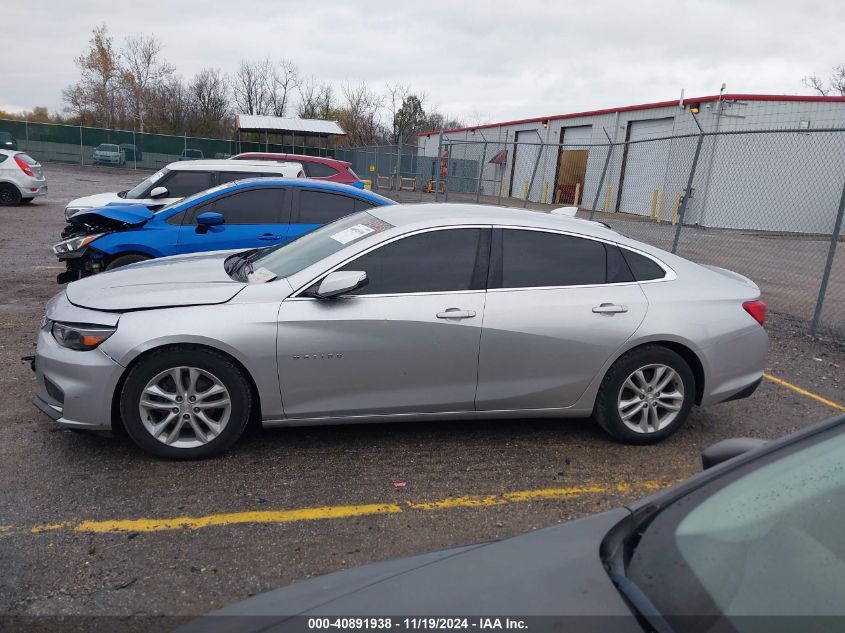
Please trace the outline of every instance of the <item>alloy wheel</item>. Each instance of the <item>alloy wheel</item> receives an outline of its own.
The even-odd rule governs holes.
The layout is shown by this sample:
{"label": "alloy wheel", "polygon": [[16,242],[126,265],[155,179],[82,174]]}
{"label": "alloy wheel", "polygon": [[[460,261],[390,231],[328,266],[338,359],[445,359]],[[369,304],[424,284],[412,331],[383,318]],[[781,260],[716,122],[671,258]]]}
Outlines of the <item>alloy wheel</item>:
{"label": "alloy wheel", "polygon": [[676,419],[684,403],[684,386],[680,375],[672,368],[663,364],[650,364],[633,371],[624,382],[618,396],[617,407],[621,420],[625,426],[636,433],[645,434],[653,433],[664,429]]}
{"label": "alloy wheel", "polygon": [[148,382],[141,395],[139,410],[142,423],[151,436],[164,444],[178,448],[192,448],[209,443],[224,430],[230,418],[232,405],[229,392],[221,380],[208,371],[194,367],[181,366],[168,369],[159,373]]}

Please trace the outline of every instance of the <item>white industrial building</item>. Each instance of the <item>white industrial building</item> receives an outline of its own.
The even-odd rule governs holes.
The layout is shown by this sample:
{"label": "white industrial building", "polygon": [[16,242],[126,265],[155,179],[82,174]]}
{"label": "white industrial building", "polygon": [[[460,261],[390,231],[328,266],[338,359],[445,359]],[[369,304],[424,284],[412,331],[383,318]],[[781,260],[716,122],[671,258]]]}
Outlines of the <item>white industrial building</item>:
{"label": "white industrial building", "polygon": [[[542,117],[422,133],[418,140],[418,155],[449,161],[448,188],[488,196],[520,198],[536,202],[577,204],[584,208],[657,217],[670,222],[685,191],[699,135],[693,112],[705,133],[686,210],[685,222],[715,227],[815,233],[830,233],[845,180],[845,97],[724,94],[585,112]],[[609,150],[608,138],[616,144]]]}

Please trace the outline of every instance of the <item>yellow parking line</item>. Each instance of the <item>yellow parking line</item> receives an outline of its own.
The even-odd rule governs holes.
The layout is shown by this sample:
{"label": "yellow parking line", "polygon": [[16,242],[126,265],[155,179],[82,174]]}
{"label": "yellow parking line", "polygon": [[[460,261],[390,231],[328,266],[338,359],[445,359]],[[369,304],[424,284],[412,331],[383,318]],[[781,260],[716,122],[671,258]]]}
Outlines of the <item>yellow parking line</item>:
{"label": "yellow parking line", "polygon": [[764,372],[763,376],[767,379],[794,392],[814,400],[829,407],[839,411],[845,412],[845,406],[836,402],[827,399],[819,395],[804,389],[784,380]]}
{"label": "yellow parking line", "polygon": [[347,518],[418,511],[430,511],[460,508],[488,507],[548,500],[562,500],[591,494],[612,493],[629,493],[634,490],[651,491],[668,486],[671,482],[647,481],[634,484],[621,483],[614,485],[589,485],[574,487],[527,490],[485,495],[465,495],[430,501],[315,507],[285,510],[246,511],[191,517],[150,518],[70,521],[23,527],[4,525],[0,531],[0,537],[15,533],[26,532],[34,534],[68,529],[75,532],[94,533],[139,532],[157,532],[181,530],[197,530],[205,527],[244,524],[283,523]]}

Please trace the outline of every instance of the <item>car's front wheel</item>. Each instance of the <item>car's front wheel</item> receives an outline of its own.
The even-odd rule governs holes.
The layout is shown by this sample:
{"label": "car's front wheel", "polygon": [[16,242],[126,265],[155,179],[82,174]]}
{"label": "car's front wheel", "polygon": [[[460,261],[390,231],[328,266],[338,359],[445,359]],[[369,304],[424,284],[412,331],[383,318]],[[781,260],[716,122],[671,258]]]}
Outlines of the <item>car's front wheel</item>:
{"label": "car's front wheel", "polygon": [[104,270],[111,270],[122,267],[127,265],[149,260],[151,258],[147,256],[139,254],[128,254],[126,255],[119,256],[110,261]]}
{"label": "car's front wheel", "polygon": [[629,444],[651,444],[661,441],[679,429],[687,418],[694,401],[696,389],[694,375],[686,361],[676,352],[659,345],[648,345],[630,351],[618,359],[606,374],[598,393],[594,413],[594,417],[601,427],[617,440]]}
{"label": "car's front wheel", "polygon": [[195,459],[208,457],[225,451],[241,436],[249,420],[252,403],[249,385],[241,369],[227,356],[210,349],[177,347],[150,353],[131,369],[124,383],[120,399],[120,411],[127,433],[140,448],[156,456],[171,459]]}

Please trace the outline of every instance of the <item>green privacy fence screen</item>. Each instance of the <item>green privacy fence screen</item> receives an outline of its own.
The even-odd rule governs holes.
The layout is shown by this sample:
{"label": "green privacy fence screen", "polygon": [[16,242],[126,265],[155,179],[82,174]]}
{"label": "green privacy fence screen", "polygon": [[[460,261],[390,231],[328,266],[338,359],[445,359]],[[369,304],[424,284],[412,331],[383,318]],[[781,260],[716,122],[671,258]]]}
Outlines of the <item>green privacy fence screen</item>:
{"label": "green privacy fence screen", "polygon": [[132,169],[158,169],[171,162],[179,160],[225,158],[241,152],[269,152],[329,156],[333,152],[323,147],[274,143],[267,141],[228,139],[212,139],[199,137],[167,135],[59,124],[0,119],[0,133],[10,133],[20,150],[25,151],[41,162],[61,162],[86,165],[94,164],[94,150],[101,145],[118,145],[120,150],[114,163],[106,163],[114,166]]}

